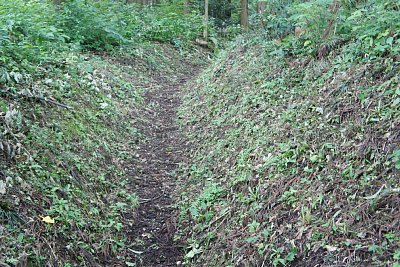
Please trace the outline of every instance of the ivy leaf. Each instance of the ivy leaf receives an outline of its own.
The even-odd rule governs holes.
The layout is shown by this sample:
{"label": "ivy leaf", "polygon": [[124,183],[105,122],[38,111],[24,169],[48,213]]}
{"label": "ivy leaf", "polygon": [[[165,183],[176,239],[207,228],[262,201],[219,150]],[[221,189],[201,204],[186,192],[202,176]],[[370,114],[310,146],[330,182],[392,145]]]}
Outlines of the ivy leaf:
{"label": "ivy leaf", "polygon": [[0,111],[4,113],[8,112],[7,111],[7,106],[5,102],[1,101],[0,102]]}
{"label": "ivy leaf", "polygon": [[190,207],[189,210],[190,213],[193,218],[197,218],[199,214],[199,212],[196,207]]}
{"label": "ivy leaf", "polygon": [[400,249],[397,249],[394,254],[393,257],[394,260],[400,260]]}
{"label": "ivy leaf", "polygon": [[296,247],[293,247],[290,252],[285,259],[286,261],[290,262],[294,261],[295,258],[297,254],[298,250]]}
{"label": "ivy leaf", "polygon": [[186,254],[186,258],[190,259],[194,258],[197,254],[199,254],[203,252],[202,249],[201,249],[194,247]]}
{"label": "ivy leaf", "polygon": [[396,98],[392,104],[392,107],[396,107],[400,102],[400,98]]}

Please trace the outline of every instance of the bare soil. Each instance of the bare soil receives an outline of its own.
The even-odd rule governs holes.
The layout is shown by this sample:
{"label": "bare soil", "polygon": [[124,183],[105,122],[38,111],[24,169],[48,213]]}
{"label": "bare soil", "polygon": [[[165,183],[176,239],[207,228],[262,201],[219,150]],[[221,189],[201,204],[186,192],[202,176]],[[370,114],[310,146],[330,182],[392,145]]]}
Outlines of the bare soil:
{"label": "bare soil", "polygon": [[130,240],[135,240],[135,244],[130,251],[132,252],[132,261],[138,266],[176,266],[178,261],[182,261],[184,244],[174,242],[177,213],[174,206],[174,201],[176,182],[175,171],[184,158],[186,141],[180,131],[176,121],[177,115],[177,109],[180,105],[179,90],[186,82],[194,77],[197,72],[195,67],[189,67],[184,74],[173,77],[155,77],[157,86],[148,89],[145,96],[144,110],[139,112],[143,120],[136,126],[144,136],[145,142],[141,144],[138,150],[137,159],[130,167],[134,178],[132,184],[139,198],[139,205],[136,213],[134,226],[128,234]]}

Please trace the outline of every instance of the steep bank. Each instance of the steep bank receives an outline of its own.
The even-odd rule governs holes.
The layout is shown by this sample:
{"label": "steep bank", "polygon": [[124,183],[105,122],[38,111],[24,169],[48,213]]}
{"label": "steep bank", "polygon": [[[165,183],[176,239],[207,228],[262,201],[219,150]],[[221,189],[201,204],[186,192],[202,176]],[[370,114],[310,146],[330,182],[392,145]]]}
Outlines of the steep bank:
{"label": "steep bank", "polygon": [[[178,89],[178,85],[191,76],[191,70],[199,57],[181,54],[169,45],[156,44],[129,48],[117,56],[86,54],[75,54],[62,65],[47,72],[43,79],[31,81],[27,80],[15,85],[14,89],[9,86],[2,88],[1,113],[2,122],[0,196],[0,265],[39,266],[49,265],[82,266],[155,266],[158,260],[162,267],[166,260],[176,262],[180,255],[180,247],[174,248],[172,254],[168,254],[168,246],[172,246],[173,232],[167,232],[160,228],[173,216],[171,197],[174,181],[171,173],[175,165],[167,150],[175,147],[166,141],[177,129],[173,127],[174,112],[167,110],[168,100],[161,96]],[[151,222],[145,226],[146,217],[143,212],[150,216]],[[147,194],[146,188],[151,188],[154,194]],[[160,238],[160,242],[149,237]],[[160,132],[163,127],[168,130]]]}
{"label": "steep bank", "polygon": [[[183,171],[187,178],[182,178],[182,193],[180,224],[181,235],[190,240],[185,260],[193,266],[373,266],[395,265],[400,257],[399,215],[400,123],[399,96],[400,58],[397,49],[391,52],[364,54],[362,39],[332,42],[323,55],[298,53],[291,43],[300,43],[300,50],[311,42],[293,35],[281,42],[277,40],[269,41],[261,37],[243,37],[219,57],[215,63],[187,88],[183,106],[180,111],[182,125],[195,148]],[[398,27],[390,41],[398,44]]]}

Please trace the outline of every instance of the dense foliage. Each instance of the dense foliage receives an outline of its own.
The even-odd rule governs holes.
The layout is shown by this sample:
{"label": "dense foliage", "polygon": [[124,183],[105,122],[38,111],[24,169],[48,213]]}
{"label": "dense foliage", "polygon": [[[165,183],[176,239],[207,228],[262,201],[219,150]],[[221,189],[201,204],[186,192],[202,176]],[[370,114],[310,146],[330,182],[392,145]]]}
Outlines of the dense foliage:
{"label": "dense foliage", "polygon": [[170,10],[167,5],[156,8],[148,7],[140,8],[134,5],[125,5],[117,2],[107,1],[94,1],[93,3],[83,0],[69,1],[62,5],[55,7],[51,2],[42,0],[29,1],[18,0],[14,1],[0,1],[0,40],[1,44],[0,59],[2,70],[1,82],[19,79],[19,74],[9,74],[12,72],[21,74],[38,75],[43,73],[37,73],[36,65],[46,64],[65,59],[64,53],[83,49],[102,50],[112,50],[125,45],[134,45],[155,41],[173,44],[179,48],[183,48],[188,45],[190,41],[196,38],[202,27],[202,22],[200,17],[194,13],[184,15],[177,10]]}

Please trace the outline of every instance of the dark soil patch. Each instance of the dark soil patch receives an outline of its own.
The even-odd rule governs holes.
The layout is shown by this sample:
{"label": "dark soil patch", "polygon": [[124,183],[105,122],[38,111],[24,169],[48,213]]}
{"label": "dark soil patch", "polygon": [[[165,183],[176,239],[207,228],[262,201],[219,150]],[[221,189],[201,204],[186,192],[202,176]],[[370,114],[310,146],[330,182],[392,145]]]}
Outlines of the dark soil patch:
{"label": "dark soil patch", "polygon": [[143,119],[140,124],[136,126],[143,135],[146,141],[138,147],[137,161],[131,164],[133,178],[132,186],[137,193],[140,203],[136,213],[135,223],[128,234],[130,240],[136,240],[131,250],[133,260],[137,266],[176,266],[177,262],[182,260],[183,254],[183,244],[174,242],[173,238],[175,233],[176,225],[176,212],[174,207],[173,198],[175,192],[176,180],[174,173],[179,163],[183,161],[186,141],[181,134],[176,121],[177,109],[180,105],[179,90],[188,80],[193,78],[196,72],[194,67],[188,67],[186,73],[173,78],[153,77],[158,88],[150,88],[145,95],[145,105],[146,109],[138,112]]}

